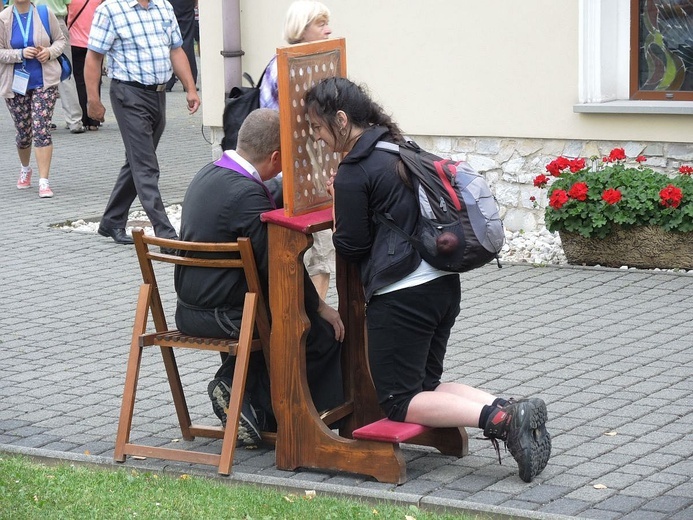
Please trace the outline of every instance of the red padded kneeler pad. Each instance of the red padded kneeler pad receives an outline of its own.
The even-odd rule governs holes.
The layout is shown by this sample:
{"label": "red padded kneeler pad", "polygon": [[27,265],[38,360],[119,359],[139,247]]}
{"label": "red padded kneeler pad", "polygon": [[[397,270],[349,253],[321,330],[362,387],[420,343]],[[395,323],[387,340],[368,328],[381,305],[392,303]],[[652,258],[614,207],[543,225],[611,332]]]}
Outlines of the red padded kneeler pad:
{"label": "red padded kneeler pad", "polygon": [[378,441],[382,442],[399,443],[421,434],[431,429],[430,427],[418,424],[392,421],[386,418],[375,422],[371,423],[353,431],[353,438],[357,439]]}
{"label": "red padded kneeler pad", "polygon": [[332,207],[316,211],[301,215],[293,216],[289,216],[285,215],[284,209],[277,209],[261,214],[260,218],[262,222],[271,223],[287,228],[301,232],[305,234],[312,232],[311,228],[319,226],[322,230],[330,227],[327,223],[331,223],[332,219]]}

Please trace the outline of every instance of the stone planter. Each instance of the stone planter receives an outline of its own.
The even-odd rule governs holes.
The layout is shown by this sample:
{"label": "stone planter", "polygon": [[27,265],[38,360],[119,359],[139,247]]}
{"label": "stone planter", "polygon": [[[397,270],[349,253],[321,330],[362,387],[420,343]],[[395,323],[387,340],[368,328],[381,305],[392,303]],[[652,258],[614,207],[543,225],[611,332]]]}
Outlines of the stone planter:
{"label": "stone planter", "polygon": [[672,269],[693,269],[693,233],[664,232],[661,227],[642,226],[625,229],[615,225],[613,230],[605,239],[586,238],[578,234],[559,231],[563,248],[569,264],[580,265],[599,265],[607,267],[618,267],[625,266],[649,269],[653,268]]}

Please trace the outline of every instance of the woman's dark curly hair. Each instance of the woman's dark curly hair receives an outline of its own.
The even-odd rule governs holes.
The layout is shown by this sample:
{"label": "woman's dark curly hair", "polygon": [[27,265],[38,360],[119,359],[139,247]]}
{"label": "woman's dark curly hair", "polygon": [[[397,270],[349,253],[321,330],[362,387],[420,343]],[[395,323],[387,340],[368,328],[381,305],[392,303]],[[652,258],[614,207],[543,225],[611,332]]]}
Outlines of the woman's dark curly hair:
{"label": "woman's dark curly hair", "polygon": [[[304,95],[305,106],[309,117],[318,118],[326,123],[329,131],[337,143],[339,141],[337,117],[337,111],[343,111],[354,126],[365,129],[371,126],[378,125],[386,127],[392,140],[396,143],[404,143],[404,138],[399,127],[388,114],[386,114],[380,105],[372,100],[364,88],[345,78],[339,77],[332,77],[321,80]],[[398,173],[406,183],[411,184],[404,170],[404,165],[400,161],[398,165]]]}

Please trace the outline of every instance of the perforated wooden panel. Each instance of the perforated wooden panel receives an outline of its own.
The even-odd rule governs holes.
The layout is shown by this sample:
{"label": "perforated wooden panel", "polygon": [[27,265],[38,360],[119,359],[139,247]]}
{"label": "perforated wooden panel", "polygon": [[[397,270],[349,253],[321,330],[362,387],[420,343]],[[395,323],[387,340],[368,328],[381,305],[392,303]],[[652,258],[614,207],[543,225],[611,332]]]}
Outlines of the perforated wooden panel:
{"label": "perforated wooden panel", "polygon": [[340,158],[339,154],[328,152],[322,142],[315,139],[305,112],[304,96],[309,89],[322,79],[329,77],[346,75],[345,39],[331,39],[317,42],[295,45],[277,49],[277,57],[284,195],[284,208],[287,215],[299,215],[331,206],[331,198],[326,189],[326,183],[330,176],[336,171]]}

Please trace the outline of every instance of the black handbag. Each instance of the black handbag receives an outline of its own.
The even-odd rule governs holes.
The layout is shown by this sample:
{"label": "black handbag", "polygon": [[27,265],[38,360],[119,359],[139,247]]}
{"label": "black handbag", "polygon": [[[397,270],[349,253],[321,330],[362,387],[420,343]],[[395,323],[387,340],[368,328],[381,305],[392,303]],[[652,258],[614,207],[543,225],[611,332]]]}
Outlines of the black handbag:
{"label": "black handbag", "polygon": [[246,117],[254,110],[260,107],[260,89],[265,71],[256,86],[252,78],[248,73],[244,73],[243,77],[250,83],[251,87],[237,86],[232,88],[226,101],[223,116],[223,121],[224,137],[221,142],[222,150],[226,151],[236,148],[239,130]]}

